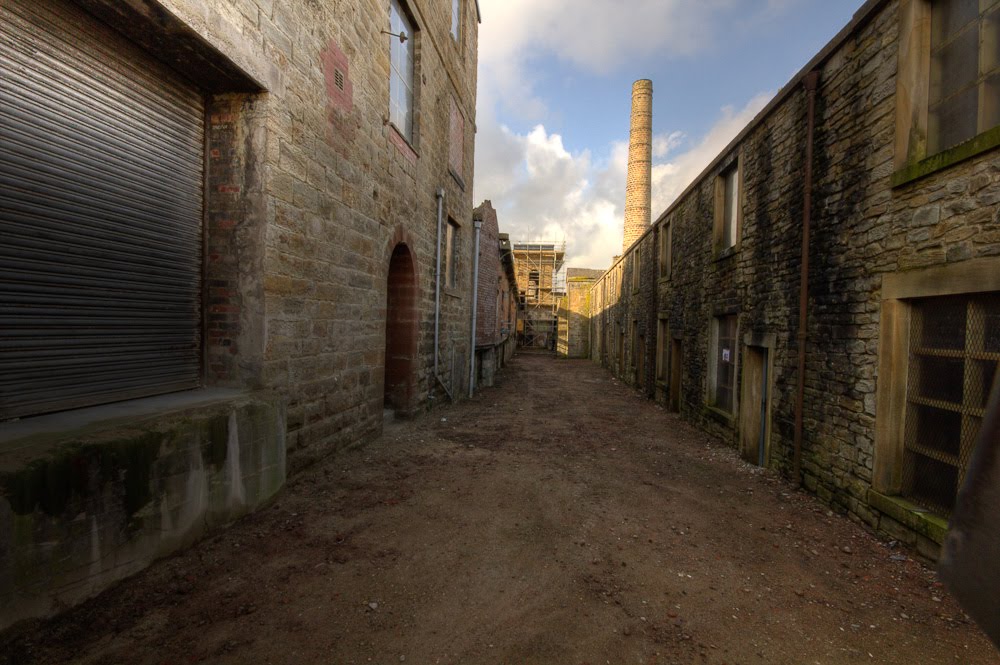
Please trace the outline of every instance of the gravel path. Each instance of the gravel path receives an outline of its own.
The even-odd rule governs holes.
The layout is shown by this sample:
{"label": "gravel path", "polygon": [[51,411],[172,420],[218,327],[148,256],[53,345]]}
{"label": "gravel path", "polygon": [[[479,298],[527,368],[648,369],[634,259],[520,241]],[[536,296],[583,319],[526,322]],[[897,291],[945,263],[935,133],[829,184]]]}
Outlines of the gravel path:
{"label": "gravel path", "polygon": [[455,663],[678,664],[999,663],[997,652],[968,620],[928,569],[769,473],[740,462],[735,453],[629,390],[592,363],[520,354],[497,385],[470,401],[436,410],[416,420],[388,425],[381,440],[329,459],[294,478],[272,506],[240,521],[52,621],[26,623],[0,638],[0,663],[176,664],[201,663]]}

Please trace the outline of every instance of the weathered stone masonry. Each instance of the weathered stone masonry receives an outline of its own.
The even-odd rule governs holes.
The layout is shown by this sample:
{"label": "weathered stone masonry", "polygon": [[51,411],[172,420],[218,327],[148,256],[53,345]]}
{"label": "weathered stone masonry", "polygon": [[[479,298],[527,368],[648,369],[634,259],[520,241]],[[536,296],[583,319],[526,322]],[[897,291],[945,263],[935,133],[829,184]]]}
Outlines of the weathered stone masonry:
{"label": "weathered stone masonry", "polygon": [[[903,476],[905,393],[910,366],[908,332],[923,297],[997,292],[1000,275],[1000,163],[991,132],[919,164],[897,151],[897,105],[909,103],[897,93],[902,19],[910,2],[867,2],[849,26],[804,68],[606,274],[593,288],[596,316],[591,322],[592,357],[656,398],[742,450],[747,459],[757,462],[757,423],[741,405],[764,366],[770,393],[764,424],[765,463],[791,475],[797,372],[799,300],[807,107],[803,80],[810,71],[819,71],[813,169],[801,482],[826,502],[885,535],[912,544],[928,557],[936,557],[946,523],[906,499]],[[737,329],[732,353],[734,402],[732,410],[713,407],[711,364],[718,325],[726,315],[736,315]],[[712,224],[718,219],[720,185],[732,168],[738,169],[741,183],[735,246],[721,249]],[[670,267],[664,275],[662,236],[669,234]],[[986,326],[1000,323],[987,308]],[[637,291],[631,273],[641,270]]]}
{"label": "weathered stone masonry", "polygon": [[[202,391],[138,405],[101,407],[78,418],[27,418],[2,432],[0,523],[4,548],[0,625],[81,599],[198,535],[203,529],[258,506],[280,489],[286,475],[346,445],[356,444],[381,432],[385,394],[387,331],[404,357],[392,359],[401,416],[426,408],[436,399],[466,393],[471,343],[472,220],[478,9],[474,0],[460,2],[459,40],[451,34],[451,1],[403,0],[398,3],[414,27],[413,134],[406,139],[389,119],[390,54],[389,3],[171,0],[120,3],[107,0],[44,0],[111,26],[126,46],[174,69],[205,95],[206,120]],[[439,196],[444,227],[453,224],[453,282],[442,287],[438,377],[433,376],[436,245]],[[105,469],[72,482],[70,495],[53,502],[45,495],[63,491],[47,480],[63,469]],[[387,312],[390,274],[397,303],[406,311]],[[192,490],[207,484],[207,500]],[[154,521],[163,532],[151,539]],[[407,328],[396,332],[386,319]]]}

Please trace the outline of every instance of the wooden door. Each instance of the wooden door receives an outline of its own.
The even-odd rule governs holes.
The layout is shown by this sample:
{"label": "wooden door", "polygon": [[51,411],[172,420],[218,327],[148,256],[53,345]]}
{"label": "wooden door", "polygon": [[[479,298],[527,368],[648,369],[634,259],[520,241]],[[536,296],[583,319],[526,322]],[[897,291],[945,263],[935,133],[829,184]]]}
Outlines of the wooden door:
{"label": "wooden door", "polygon": [[744,459],[760,466],[765,466],[767,461],[767,447],[769,431],[768,414],[769,389],[768,374],[768,352],[766,348],[749,346],[746,350],[743,360],[743,372],[740,405],[740,450]]}

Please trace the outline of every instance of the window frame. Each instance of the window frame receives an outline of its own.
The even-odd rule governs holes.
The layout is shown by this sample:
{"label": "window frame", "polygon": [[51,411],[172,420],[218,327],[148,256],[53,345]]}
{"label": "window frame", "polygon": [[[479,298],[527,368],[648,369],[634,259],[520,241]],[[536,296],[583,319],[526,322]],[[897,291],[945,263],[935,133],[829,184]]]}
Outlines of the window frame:
{"label": "window frame", "polygon": [[665,383],[667,379],[669,368],[669,346],[668,341],[670,337],[668,316],[665,314],[660,314],[658,318],[657,325],[656,358],[656,381],[661,384]]}
{"label": "window frame", "polygon": [[641,243],[637,243],[631,253],[631,289],[633,294],[638,293],[641,287],[641,274],[640,270]]}
{"label": "window frame", "polygon": [[883,279],[880,317],[878,375],[887,379],[878,381],[876,396],[875,419],[880,424],[875,430],[875,443],[872,484],[873,490],[887,496],[900,497],[903,491],[903,443],[910,365],[909,361],[912,307],[915,300],[942,296],[973,295],[1000,291],[1000,256],[968,260],[955,264],[888,274]]}
{"label": "window frame", "polygon": [[[416,138],[418,86],[416,46],[419,31],[415,20],[402,0],[390,0],[389,23],[389,32],[395,34],[406,33],[407,39],[400,44],[399,37],[389,36],[389,109],[388,120],[397,133],[412,146],[416,146]],[[399,109],[394,100],[401,84],[405,89],[404,97],[408,103],[408,108]],[[407,63],[399,63],[399,53],[406,51]]]}
{"label": "window frame", "polygon": [[658,276],[660,280],[669,281],[672,277],[672,225],[669,221],[662,224],[658,229]]}
{"label": "window frame", "polygon": [[[740,244],[742,221],[742,201],[743,183],[741,159],[737,156],[727,163],[719,172],[715,180],[714,204],[713,245],[717,258],[724,258],[737,250]],[[732,191],[728,186],[731,177],[734,181]],[[727,230],[731,235],[731,242],[727,242]]]}
{"label": "window frame", "polygon": [[893,187],[898,187],[1000,146],[1000,124],[990,128],[980,128],[975,136],[958,144],[933,153],[929,150],[931,67],[931,38],[934,0],[901,0],[899,7],[899,46],[896,82],[896,112],[894,158],[894,172],[890,180]]}
{"label": "window frame", "polygon": [[[708,363],[708,371],[706,385],[706,401],[709,407],[720,414],[731,420],[735,418],[738,406],[737,402],[736,385],[738,359],[739,319],[737,313],[720,313],[712,317]],[[719,390],[718,375],[720,362],[726,362],[730,366],[728,371],[729,377],[730,403],[728,407],[719,404]],[[731,341],[729,361],[724,360],[718,352],[721,342],[720,331],[723,320],[732,320],[732,336],[724,338]]]}

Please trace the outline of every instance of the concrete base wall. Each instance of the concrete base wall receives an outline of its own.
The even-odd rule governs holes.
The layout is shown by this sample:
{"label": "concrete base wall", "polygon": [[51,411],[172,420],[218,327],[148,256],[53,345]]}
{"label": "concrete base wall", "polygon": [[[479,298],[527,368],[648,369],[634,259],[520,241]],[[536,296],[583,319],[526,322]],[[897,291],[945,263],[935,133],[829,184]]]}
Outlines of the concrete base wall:
{"label": "concrete base wall", "polygon": [[[56,436],[43,430],[45,417],[34,419],[21,437],[0,439],[0,629],[24,618],[46,615],[93,596],[116,581],[140,570],[153,561],[193,542],[208,529],[248,513],[275,495],[285,482],[285,416],[283,404],[270,394],[232,395],[127,418],[115,418],[109,407],[81,410],[81,424]],[[155,404],[163,397],[137,401]],[[87,412],[98,419],[88,421]],[[65,420],[66,414],[52,417]]]}

